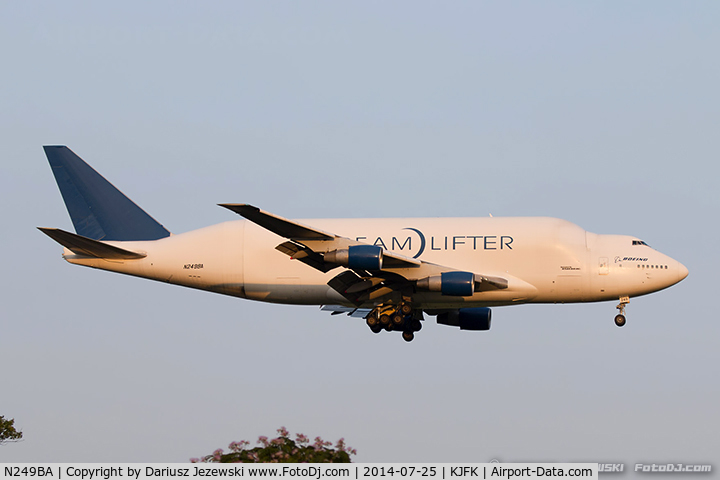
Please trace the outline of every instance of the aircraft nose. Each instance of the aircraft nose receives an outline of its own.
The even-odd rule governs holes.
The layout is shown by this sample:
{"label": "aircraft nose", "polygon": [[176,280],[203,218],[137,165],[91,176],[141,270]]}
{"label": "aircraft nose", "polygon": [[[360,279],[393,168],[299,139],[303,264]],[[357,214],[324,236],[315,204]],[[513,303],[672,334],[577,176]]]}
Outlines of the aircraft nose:
{"label": "aircraft nose", "polygon": [[682,263],[678,262],[678,282],[682,281],[684,279],[688,276],[689,272],[688,270]]}

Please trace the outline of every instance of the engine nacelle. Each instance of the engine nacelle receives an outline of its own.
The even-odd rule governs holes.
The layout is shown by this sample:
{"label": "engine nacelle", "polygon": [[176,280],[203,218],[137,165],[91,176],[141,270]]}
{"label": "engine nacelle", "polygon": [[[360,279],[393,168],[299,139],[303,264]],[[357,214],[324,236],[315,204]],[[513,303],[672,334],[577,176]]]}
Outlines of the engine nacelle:
{"label": "engine nacelle", "polygon": [[480,307],[478,308],[465,308],[442,313],[438,314],[436,318],[437,323],[440,324],[459,327],[462,330],[486,331],[490,329],[491,323],[491,308]]}
{"label": "engine nacelle", "polygon": [[454,296],[472,296],[475,289],[475,284],[474,273],[468,272],[452,271],[454,272],[445,272],[438,276],[432,276],[421,279],[417,281],[417,287],[421,289],[432,291],[440,291],[443,295]]}
{"label": "engine nacelle", "polygon": [[354,269],[373,270],[381,270],[383,261],[382,248],[378,246],[366,245],[355,245],[345,249],[334,250],[323,255],[326,262],[335,263]]}

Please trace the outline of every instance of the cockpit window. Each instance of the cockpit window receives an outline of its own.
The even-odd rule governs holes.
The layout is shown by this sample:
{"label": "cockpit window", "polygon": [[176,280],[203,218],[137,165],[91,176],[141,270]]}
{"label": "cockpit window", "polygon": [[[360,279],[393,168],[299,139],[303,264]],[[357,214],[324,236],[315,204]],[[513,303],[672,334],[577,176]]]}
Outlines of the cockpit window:
{"label": "cockpit window", "polygon": [[645,246],[649,246],[647,243],[641,240],[633,240],[632,243],[633,246],[640,245]]}

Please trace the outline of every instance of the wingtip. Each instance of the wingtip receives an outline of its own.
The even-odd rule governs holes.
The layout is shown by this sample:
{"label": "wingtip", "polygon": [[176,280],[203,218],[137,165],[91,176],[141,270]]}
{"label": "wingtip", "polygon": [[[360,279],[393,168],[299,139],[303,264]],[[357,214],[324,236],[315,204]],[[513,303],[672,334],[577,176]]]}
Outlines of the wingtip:
{"label": "wingtip", "polygon": [[249,210],[260,211],[259,208],[252,205],[247,204],[235,203],[226,203],[224,204],[217,204],[217,205],[232,211],[238,214],[243,215],[243,213]]}

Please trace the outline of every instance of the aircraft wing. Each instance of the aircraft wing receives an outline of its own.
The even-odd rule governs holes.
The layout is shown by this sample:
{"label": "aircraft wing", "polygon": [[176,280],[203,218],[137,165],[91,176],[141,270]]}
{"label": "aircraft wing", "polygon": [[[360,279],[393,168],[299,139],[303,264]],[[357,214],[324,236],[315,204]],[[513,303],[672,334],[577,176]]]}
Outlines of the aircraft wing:
{"label": "aircraft wing", "polygon": [[[311,255],[306,244],[310,242],[322,242],[322,247],[331,247],[335,249],[357,245],[368,245],[361,242],[356,241],[298,223],[262,210],[257,207],[246,204],[219,204],[223,207],[235,212],[254,223],[283,237],[287,238],[292,241],[279,245],[277,249],[296,259],[301,259]],[[422,262],[415,259],[384,250],[383,251],[383,265],[389,268],[409,268],[421,266]],[[316,269],[319,265],[312,264]],[[331,269],[340,265],[335,264]]]}
{"label": "aircraft wing", "polygon": [[254,206],[246,204],[219,204],[223,207],[233,211],[253,222],[275,233],[280,236],[295,240],[333,240],[337,237],[333,234],[309,227],[286,219],[264,211]]}
{"label": "aircraft wing", "polygon": [[[288,240],[276,246],[277,250],[325,273],[340,266],[348,268],[329,280],[328,285],[352,303],[358,306],[369,301],[378,301],[382,298],[398,293],[408,297],[416,290],[438,291],[449,295],[470,296],[475,292],[491,289],[508,289],[508,280],[501,277],[482,275],[469,272],[459,272],[455,269],[426,262],[394,253],[380,247],[343,237],[275,215],[248,204],[219,204],[223,207],[235,212],[256,224]],[[453,289],[443,287],[447,275],[449,285],[452,281]]]}

